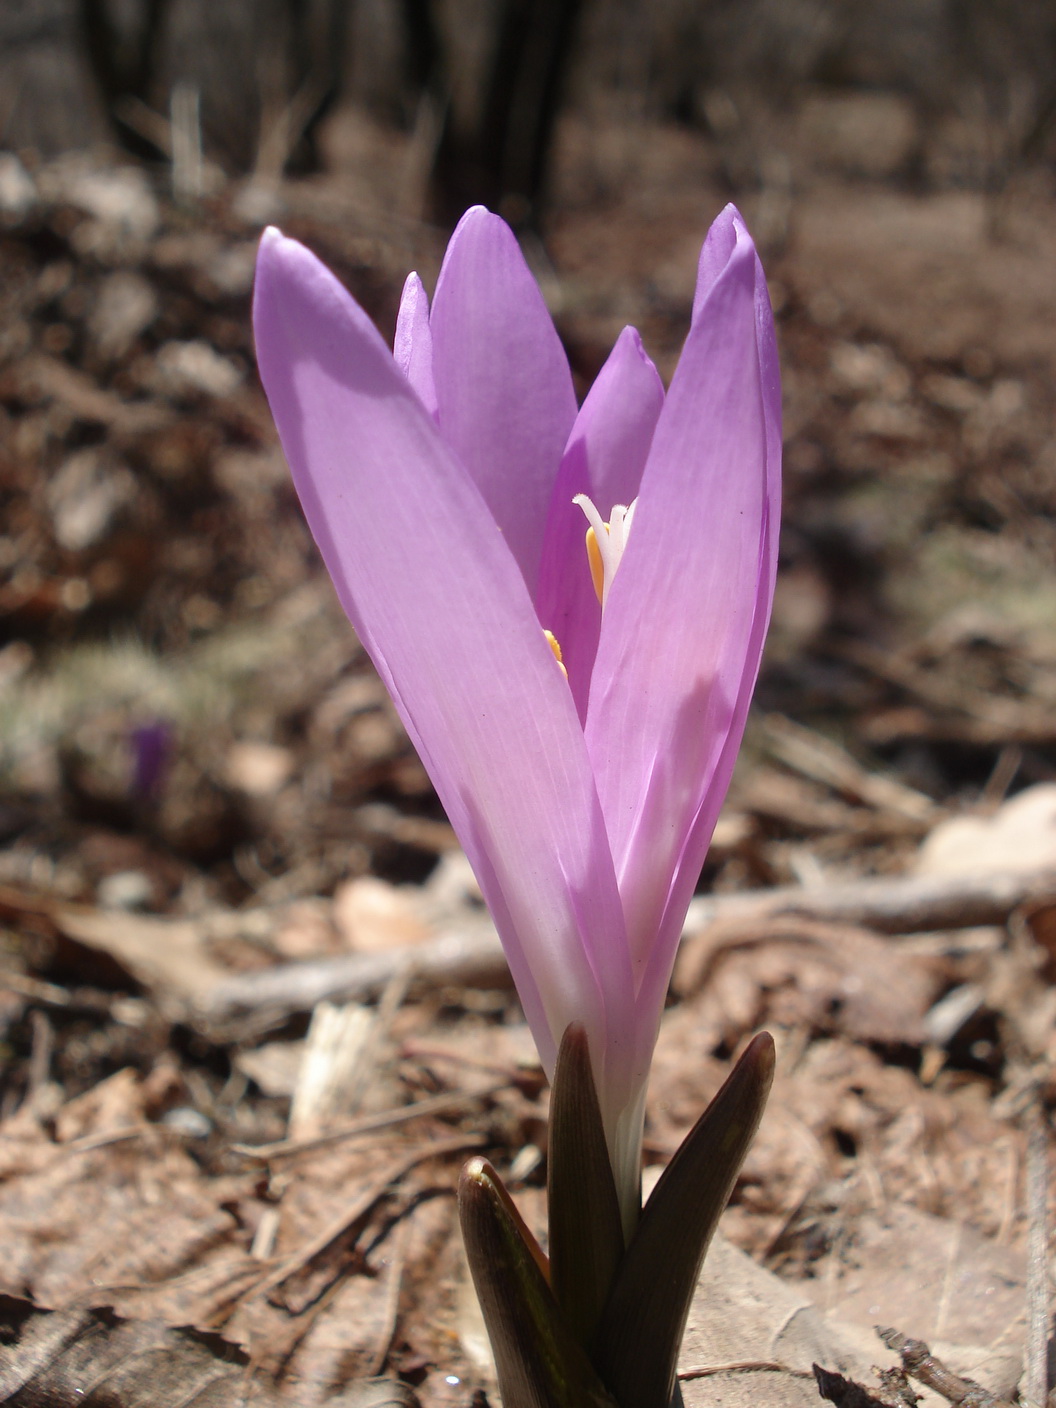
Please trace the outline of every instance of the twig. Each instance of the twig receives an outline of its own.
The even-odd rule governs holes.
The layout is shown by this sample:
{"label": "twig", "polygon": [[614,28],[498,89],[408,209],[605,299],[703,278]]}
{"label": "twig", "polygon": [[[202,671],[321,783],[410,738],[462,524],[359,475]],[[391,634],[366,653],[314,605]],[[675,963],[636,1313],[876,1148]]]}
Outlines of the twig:
{"label": "twig", "polygon": [[283,104],[262,133],[251,178],[255,183],[274,184],[278,182],[289,159],[311,122],[326,94],[327,82],[324,76],[313,71],[302,83],[289,101]]}
{"label": "twig", "polygon": [[[250,1019],[254,1027],[263,1027],[296,1013],[310,1011],[319,1001],[363,1001],[375,998],[405,965],[409,965],[411,990],[447,985],[497,987],[511,983],[498,937],[488,924],[446,933],[421,945],[286,965],[220,980],[198,998],[197,1018],[210,1026]],[[1056,869],[1032,874],[999,874],[952,878],[927,876],[855,880],[818,889],[792,887],[699,898],[691,904],[683,937],[693,938],[721,919],[762,919],[778,915],[796,915],[854,924],[892,935],[1003,923],[1014,907],[1056,885]]]}
{"label": "twig", "polygon": [[942,811],[930,797],[889,777],[870,772],[834,741],[781,715],[771,713],[763,722],[764,734],[769,751],[788,767],[811,779],[857,798],[877,809],[891,812],[925,829]]}
{"label": "twig", "polygon": [[[997,697],[965,686],[964,682],[921,667],[867,643],[857,641],[841,646],[839,653],[860,668],[900,688],[930,707],[931,715],[915,733],[967,742],[1037,745],[1050,743],[1056,733],[1056,722],[1051,711],[1032,702]],[[934,718],[935,711],[941,711],[950,717]]]}
{"label": "twig", "polygon": [[0,973],[0,991],[9,991],[38,1002],[59,1007],[68,1007],[74,1004],[70,992],[57,985],[41,981],[4,968]]}
{"label": "twig", "polygon": [[388,1285],[385,1296],[381,1333],[378,1334],[373,1355],[368,1359],[365,1372],[369,1376],[379,1375],[382,1371],[396,1332],[401,1294],[406,1267],[411,1228],[409,1217],[405,1216],[397,1221],[393,1230],[393,1244],[389,1267]]}
{"label": "twig", "polygon": [[170,100],[170,121],[172,132],[172,184],[174,197],[179,202],[195,202],[203,194],[203,159],[200,102],[200,92],[197,85],[180,81],[173,85]]}
{"label": "twig", "polygon": [[319,1134],[338,1112],[348,1115],[355,1113],[355,1101],[346,1098],[346,1093],[365,1058],[365,1050],[375,1018],[373,1010],[357,1003],[337,1005],[323,1001],[314,1009],[292,1098],[287,1133],[290,1139],[309,1138]]}
{"label": "twig", "polygon": [[285,1259],[253,1288],[253,1299],[275,1288],[329,1247],[357,1223],[366,1218],[378,1201],[412,1168],[428,1159],[464,1150],[482,1147],[483,1139],[480,1135],[470,1134],[423,1145],[408,1155],[393,1162],[378,1179],[362,1192],[333,1220],[303,1247]]}
{"label": "twig", "polygon": [[1027,1291],[1027,1339],[1025,1355],[1026,1381],[1025,1401],[1035,1408],[1045,1408],[1048,1394],[1048,1341],[1049,1319],[1047,1199],[1048,1193],[1048,1158],[1046,1122],[1039,1101],[1035,1095],[1028,1128],[1026,1164],[1026,1198],[1028,1222]]}
{"label": "twig", "polygon": [[56,1144],[56,1149],[69,1153],[87,1153],[116,1144],[140,1138],[150,1138],[158,1128],[144,1123],[114,1130],[85,1136],[63,1143]]}
{"label": "twig", "polygon": [[932,1355],[928,1345],[922,1341],[910,1338],[895,1329],[877,1327],[877,1333],[887,1347],[900,1355],[903,1371],[938,1394],[948,1402],[963,1408],[1010,1408],[1006,1401],[999,1398],[974,1381],[952,1373],[939,1359]]}
{"label": "twig", "polygon": [[1007,744],[1002,747],[989,777],[984,785],[975,807],[976,813],[980,815],[992,815],[1002,803],[1023,762],[1023,749],[1017,744]]}
{"label": "twig", "polygon": [[946,1320],[954,1290],[956,1271],[963,1238],[963,1223],[954,1220],[952,1223],[939,1303],[935,1318],[933,1334],[937,1338],[943,1338],[946,1326]]}
{"label": "twig", "polygon": [[54,1046],[54,1029],[44,1012],[39,1009],[33,1009],[30,1014],[30,1022],[32,1034],[26,1098],[27,1104],[31,1105],[40,1094],[49,1079]]}
{"label": "twig", "polygon": [[199,1015],[210,1023],[224,1023],[252,1016],[258,1026],[309,1010],[325,999],[336,1003],[376,999],[400,971],[409,968],[411,989],[444,986],[509,986],[510,979],[498,937],[488,924],[477,927],[446,933],[431,941],[412,947],[403,946],[372,953],[283,965],[251,974],[247,973],[217,983],[199,999]]}
{"label": "twig", "polygon": [[505,1080],[476,1090],[455,1091],[427,1098],[401,1108],[362,1118],[347,1126],[312,1138],[284,1140],[257,1146],[238,1144],[230,1146],[230,1152],[265,1163],[282,1158],[290,1158],[366,1134],[407,1123],[416,1118],[446,1112],[478,1099],[486,1098],[507,1086],[510,1082]]}
{"label": "twig", "polygon": [[812,1372],[793,1368],[779,1361],[759,1360],[748,1360],[721,1364],[695,1367],[678,1373],[678,1381],[689,1381],[724,1374],[758,1372],[771,1372],[785,1374],[796,1378],[809,1379],[815,1376]]}
{"label": "twig", "polygon": [[1056,886],[1056,869],[1051,868],[1031,874],[999,873],[952,877],[928,875],[854,880],[810,890],[791,887],[698,898],[691,904],[683,938],[701,931],[719,919],[761,918],[789,914],[853,924],[887,934],[956,929],[1004,922],[1017,905]]}
{"label": "twig", "polygon": [[381,994],[368,1035],[362,1049],[358,1066],[346,1092],[347,1107],[352,1113],[358,1109],[375,1071],[381,1046],[388,1036],[396,1015],[405,999],[410,982],[411,968],[409,964],[401,969],[397,969]]}

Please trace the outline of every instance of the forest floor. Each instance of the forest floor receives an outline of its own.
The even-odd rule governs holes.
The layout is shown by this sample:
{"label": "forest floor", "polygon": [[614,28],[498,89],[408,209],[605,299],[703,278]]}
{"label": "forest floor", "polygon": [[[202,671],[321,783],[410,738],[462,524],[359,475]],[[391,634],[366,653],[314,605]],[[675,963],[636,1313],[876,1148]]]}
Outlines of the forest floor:
{"label": "forest floor", "polygon": [[[138,168],[84,156],[35,167],[0,155],[0,1235],[5,1345],[40,1345],[39,1373],[61,1373],[59,1320],[114,1337],[126,1316],[162,1337],[186,1325],[179,1353],[244,1389],[308,1406],[355,1394],[359,1379],[387,1374],[376,1402],[413,1391],[424,1405],[465,1405],[492,1377],[457,1237],[453,1189],[466,1156],[486,1152],[542,1231],[547,1090],[471,875],[414,752],[334,597],[299,513],[254,368],[248,308],[256,241],[264,217],[307,242],[338,271],[388,336],[406,270],[435,279],[444,237],[409,210],[409,154],[351,119],[339,134],[345,174],[268,188],[228,186],[188,206]],[[1045,1162],[1051,1153],[1056,957],[1056,251],[1051,176],[1029,172],[998,195],[921,190],[829,172],[801,188],[756,188],[740,201],[762,245],[779,325],[785,386],[786,502],[776,614],[746,745],[689,921],[649,1087],[646,1164],[668,1158],[752,1032],[769,1027],[779,1044],[776,1091],[726,1217],[708,1286],[733,1312],[695,1311],[686,1346],[686,1402],[773,1402],[816,1402],[809,1358],[856,1372],[852,1336],[879,1321],[925,1341],[1008,1399],[1022,1369],[1032,1263],[1047,1291]],[[568,123],[547,237],[527,244],[584,391],[624,323],[636,324],[666,380],[688,325],[697,255],[707,225],[730,195],[729,172],[701,136],[671,128],[587,132]],[[111,1346],[114,1375],[143,1341]],[[812,1339],[787,1328],[809,1311]]]}

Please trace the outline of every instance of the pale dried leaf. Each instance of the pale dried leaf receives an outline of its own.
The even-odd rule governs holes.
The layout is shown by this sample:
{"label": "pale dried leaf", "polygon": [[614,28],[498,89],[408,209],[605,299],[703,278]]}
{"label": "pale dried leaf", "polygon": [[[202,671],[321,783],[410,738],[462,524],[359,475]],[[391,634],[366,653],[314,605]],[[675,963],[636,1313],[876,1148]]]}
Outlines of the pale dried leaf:
{"label": "pale dried leaf", "polygon": [[[28,1301],[0,1295],[0,1402],[17,1401],[21,1408],[79,1408],[88,1398],[118,1408],[274,1408],[289,1400],[281,1397],[254,1371],[245,1350],[218,1335],[185,1326],[172,1328],[156,1320],[125,1320],[105,1306],[52,1311],[36,1308]],[[348,1385],[330,1402],[348,1408],[411,1408],[418,1402],[410,1389],[393,1381],[366,1380]]]}

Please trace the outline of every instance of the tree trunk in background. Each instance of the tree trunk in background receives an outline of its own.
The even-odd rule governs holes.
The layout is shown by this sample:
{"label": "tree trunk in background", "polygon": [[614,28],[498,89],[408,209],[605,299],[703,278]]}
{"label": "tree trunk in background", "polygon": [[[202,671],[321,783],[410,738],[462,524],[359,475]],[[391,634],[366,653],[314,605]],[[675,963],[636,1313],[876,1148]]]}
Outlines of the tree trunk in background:
{"label": "tree trunk in background", "polygon": [[207,153],[233,173],[252,169],[270,132],[279,165],[303,170],[315,166],[314,131],[337,92],[344,55],[344,28],[350,0],[107,0],[0,0],[0,145],[12,148],[33,147],[46,156],[110,139],[143,158],[167,157],[170,101],[178,84],[198,94],[201,134]]}
{"label": "tree trunk in background", "polygon": [[1050,0],[815,0],[417,0],[0,0],[0,148],[36,148],[44,157],[109,139],[150,160],[168,160],[174,123],[181,151],[197,149],[232,175],[255,169],[267,177],[316,167],[315,130],[339,94],[383,122],[415,127],[412,173],[430,172],[430,214],[447,225],[474,201],[499,209],[517,226],[537,224],[543,214],[556,124],[575,59],[576,102],[629,126],[639,117],[680,121],[707,131],[736,189],[779,183],[790,162],[813,159],[796,117],[803,102],[885,93],[908,109],[920,135],[898,176],[925,186],[967,186],[997,194],[1024,159],[1056,161],[1056,23]]}
{"label": "tree trunk in background", "polygon": [[553,136],[583,0],[496,0],[490,57],[476,85],[477,102],[472,105],[458,100],[458,86],[453,80],[451,52],[457,48],[458,34],[449,38],[447,62],[428,0],[404,0],[408,27],[410,67],[424,79],[441,114],[441,129],[433,175],[433,213],[441,223],[452,224],[467,207],[478,202],[500,211],[516,226],[536,224],[544,200]]}
{"label": "tree trunk in background", "polygon": [[34,148],[46,157],[105,138],[107,131],[105,110],[84,51],[78,0],[0,0],[0,146],[12,149]]}
{"label": "tree trunk in background", "polygon": [[80,0],[81,26],[85,48],[105,108],[115,128],[115,136],[134,154],[147,158],[157,157],[157,146],[120,118],[121,109],[130,99],[148,106],[156,96],[153,91],[159,59],[159,44],[163,31],[167,0],[139,0],[138,6],[125,6],[120,26],[108,0]]}
{"label": "tree trunk in background", "polygon": [[317,129],[338,98],[341,86],[349,13],[353,0],[285,0],[289,31],[292,36],[291,60],[294,83],[290,104],[298,109],[295,118],[299,131],[290,135],[296,139],[291,145],[286,168],[301,173],[318,170],[320,164],[316,142]]}

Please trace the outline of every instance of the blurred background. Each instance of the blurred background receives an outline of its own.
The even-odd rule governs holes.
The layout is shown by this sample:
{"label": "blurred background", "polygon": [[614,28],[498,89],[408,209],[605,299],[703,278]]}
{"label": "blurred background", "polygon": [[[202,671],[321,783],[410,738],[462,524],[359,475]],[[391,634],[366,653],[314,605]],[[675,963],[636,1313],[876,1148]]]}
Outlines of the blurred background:
{"label": "blurred background", "polygon": [[[662,1025],[647,1118],[647,1160],[668,1158],[749,1034],[766,1025],[778,1036],[780,1084],[724,1226],[742,1247],[846,1315],[983,1348],[1022,1322],[1021,1252],[1028,1225],[1041,1226],[1021,1113],[1056,1106],[1056,11],[1051,0],[20,0],[0,1],[0,1228],[11,1291],[50,1306],[114,1294],[119,1311],[224,1330],[308,1407],[353,1375],[397,1371],[429,1408],[463,1408],[491,1372],[467,1298],[450,1193],[464,1151],[484,1147],[542,1230],[546,1091],[478,893],[420,763],[337,603],[301,517],[255,371],[249,300],[260,228],[274,221],[319,252],[391,338],[403,278],[416,267],[431,291],[450,229],[467,204],[483,200],[513,223],[565,342],[581,397],[628,322],[668,380],[689,324],[698,252],[710,221],[731,198],[740,205],[764,256],[784,367],[785,503],[775,616],[742,757],[704,873]],[[384,1116],[372,1137],[270,1169],[237,1144],[303,1138],[362,1113]],[[372,1215],[332,1243],[331,1219],[364,1191]],[[274,1259],[326,1248],[280,1296]],[[694,1362],[756,1360],[727,1346]]]}
{"label": "blurred background", "polygon": [[[455,845],[422,771],[334,601],[301,521],[255,375],[248,312],[255,243],[263,222],[277,220],[330,261],[390,337],[402,277],[413,266],[432,284],[448,230],[468,203],[483,200],[512,221],[551,305],[583,394],[625,322],[636,323],[666,379],[688,324],[697,251],[709,222],[729,198],[741,204],[766,260],[785,363],[787,506],[776,617],[747,754],[704,879],[719,888],[903,869],[943,809],[995,806],[1008,791],[1052,778],[1056,749],[1056,453],[1052,391],[1056,353],[1056,13],[1046,0],[652,0],[6,0],[0,21],[0,879],[111,906],[171,913],[331,896],[358,880],[415,884],[441,872]],[[852,768],[886,770],[921,800],[894,821],[787,741],[789,719]],[[329,911],[290,944],[342,947]]]}

